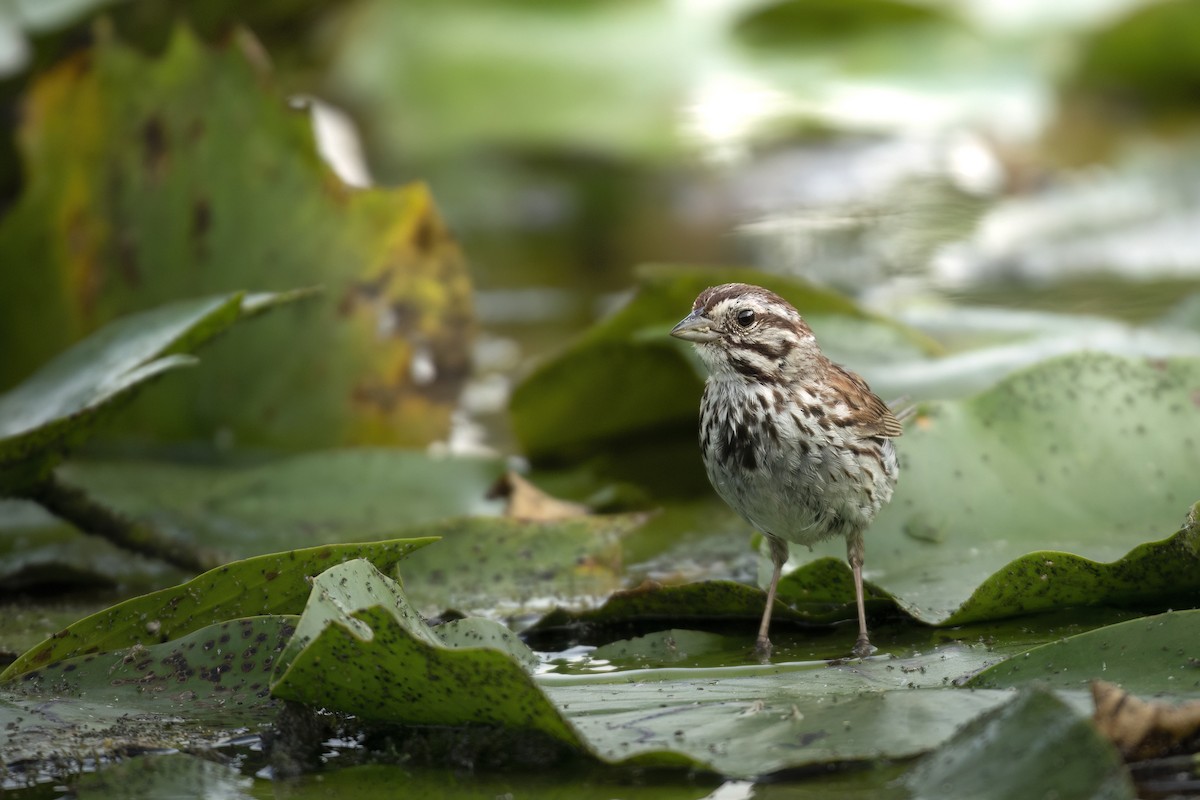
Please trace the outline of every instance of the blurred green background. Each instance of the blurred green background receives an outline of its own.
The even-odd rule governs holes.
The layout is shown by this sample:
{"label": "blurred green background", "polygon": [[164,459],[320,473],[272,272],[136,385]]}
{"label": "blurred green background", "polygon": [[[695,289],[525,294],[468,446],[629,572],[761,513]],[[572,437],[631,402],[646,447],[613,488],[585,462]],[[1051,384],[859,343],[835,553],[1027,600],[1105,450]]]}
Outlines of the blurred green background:
{"label": "blurred green background", "polygon": [[[16,132],[28,127],[31,89],[47,74],[100,37],[157,60],[184,24],[215,48],[244,48],[272,85],[273,103],[287,97],[312,108],[315,136],[325,157],[352,184],[388,187],[421,180],[466,256],[472,289],[441,305],[452,308],[457,330],[432,334],[446,391],[429,402],[442,405],[465,387],[456,435],[505,454],[517,451],[503,412],[512,377],[621,301],[637,265],[648,262],[745,265],[814,280],[932,333],[953,349],[1071,325],[1055,315],[1004,315],[996,306],[1137,322],[1173,315],[1194,320],[1199,255],[1192,236],[1200,209],[1195,118],[1200,66],[1189,43],[1198,13],[1191,2],[263,2],[190,4],[11,0],[0,10],[0,71],[9,134],[0,142],[0,206],[18,215],[20,198],[59,163],[39,164],[34,131],[24,156]],[[278,289],[308,283],[336,283],[369,271],[383,244],[358,242],[323,259],[357,259],[357,264],[307,266],[304,257],[265,268],[277,249],[313,253],[306,222],[292,228],[285,244],[256,244],[291,217],[310,218],[322,211],[261,212],[210,258],[225,264],[226,283],[162,278],[160,288],[122,291],[109,276],[86,286],[24,287],[12,275],[54,269],[42,243],[4,247],[4,387],[112,313],[202,288]],[[231,426],[245,442],[255,428],[271,446],[444,440],[451,435],[449,412],[345,424],[342,409],[293,414],[304,421],[272,428],[263,411],[253,425]],[[250,137],[277,151],[265,122],[242,116],[225,122],[229,139],[206,154],[195,179],[227,185],[211,204],[306,202],[276,180],[252,180]],[[136,209],[97,225],[133,227],[110,248],[115,260],[167,220],[139,217]],[[148,428],[175,437],[209,439],[228,426],[210,414],[199,430],[176,422]],[[170,274],[194,257],[165,242],[145,269]],[[1170,355],[1196,341],[1135,345],[1108,337],[1100,348]],[[61,146],[75,153],[89,136],[86,119],[64,120]],[[313,374],[261,401],[264,408],[319,381]],[[410,369],[422,354],[399,353],[379,369]],[[189,210],[193,224],[227,216],[225,209]],[[431,311],[423,330],[439,329],[452,310]],[[194,110],[213,100],[174,96]],[[164,103],[180,88],[169,80],[160,89]],[[137,101],[108,113],[134,117]]]}

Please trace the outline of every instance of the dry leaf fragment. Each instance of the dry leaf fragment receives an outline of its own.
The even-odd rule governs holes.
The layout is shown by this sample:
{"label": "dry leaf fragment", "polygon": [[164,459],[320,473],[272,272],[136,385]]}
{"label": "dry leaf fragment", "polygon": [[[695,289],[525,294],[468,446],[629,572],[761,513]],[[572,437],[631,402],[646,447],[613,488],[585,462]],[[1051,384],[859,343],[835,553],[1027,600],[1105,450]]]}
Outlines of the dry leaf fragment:
{"label": "dry leaf fragment", "polygon": [[589,509],[584,505],[557,499],[547,494],[513,471],[509,471],[496,482],[488,492],[488,498],[506,498],[508,502],[506,513],[507,517],[528,521],[558,521],[583,516],[589,514]]}
{"label": "dry leaf fragment", "polygon": [[1100,733],[1113,742],[1128,762],[1160,757],[1175,753],[1195,751],[1200,742],[1200,700],[1177,706],[1159,702],[1148,702],[1135,697],[1114,684],[1103,681],[1093,681],[1091,685],[1095,708],[1093,720]]}

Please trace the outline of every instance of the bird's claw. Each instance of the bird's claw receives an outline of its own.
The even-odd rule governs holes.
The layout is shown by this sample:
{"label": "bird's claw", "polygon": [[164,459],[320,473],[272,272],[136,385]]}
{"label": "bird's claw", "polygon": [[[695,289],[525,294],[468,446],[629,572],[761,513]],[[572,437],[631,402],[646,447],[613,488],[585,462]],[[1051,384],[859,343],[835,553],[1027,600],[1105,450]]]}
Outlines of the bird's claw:
{"label": "bird's claw", "polygon": [[857,658],[866,658],[876,652],[877,648],[870,644],[869,640],[864,636],[860,636],[852,650],[852,655]]}

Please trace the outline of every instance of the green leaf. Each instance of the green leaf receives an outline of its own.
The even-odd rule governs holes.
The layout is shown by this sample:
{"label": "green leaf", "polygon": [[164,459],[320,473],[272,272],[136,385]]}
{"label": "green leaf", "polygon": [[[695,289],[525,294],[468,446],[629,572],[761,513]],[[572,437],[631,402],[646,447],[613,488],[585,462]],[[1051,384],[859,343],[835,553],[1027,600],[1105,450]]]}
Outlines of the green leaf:
{"label": "green leaf", "polygon": [[0,500],[0,584],[14,591],[33,592],[52,586],[82,590],[109,589],[120,587],[122,591],[136,593],[150,591],[179,581],[187,577],[181,570],[170,567],[166,563],[123,550],[106,539],[95,536],[81,536],[77,528],[51,515],[32,501]]}
{"label": "green leaf", "polygon": [[949,20],[944,14],[929,7],[895,0],[777,0],[764,4],[739,22],[738,33],[756,46],[794,49],[819,47],[835,43],[846,44],[872,33],[909,34],[922,27],[942,28]]}
{"label": "green leaf", "polygon": [[1033,684],[1065,689],[1086,690],[1091,681],[1099,679],[1118,684],[1127,691],[1141,695],[1200,696],[1200,611],[1176,611],[1118,623],[1040,646],[987,669],[975,676],[967,685],[985,688],[1019,688]]}
{"label": "green leaf", "polygon": [[[320,575],[294,638],[281,656],[272,689],[276,696],[392,724],[417,725],[503,726],[515,740],[534,731],[609,763],[702,768],[742,778],[819,763],[913,756],[941,743],[963,722],[1004,701],[1005,693],[943,689],[951,680],[996,658],[983,647],[952,646],[906,659],[880,659],[849,665],[810,664],[714,669],[660,670],[598,676],[543,676],[535,682],[518,663],[522,648],[508,631],[487,621],[472,622],[470,629],[429,629],[408,603],[401,588],[363,562],[347,562]],[[478,648],[480,633],[505,643],[504,651]]]}
{"label": "green leaf", "polygon": [[436,540],[427,538],[389,541],[365,544],[329,545],[248,559],[221,566],[178,586],[131,599],[79,621],[22,655],[0,674],[4,681],[70,657],[171,640],[204,626],[231,619],[262,614],[298,614],[310,592],[308,579],[333,564],[350,559],[365,558],[383,569],[389,569],[412,552]]}
{"label": "green leaf", "polygon": [[687,66],[696,61],[695,36],[704,34],[694,20],[658,2],[627,6],[590,2],[568,4],[483,2],[394,4],[384,2],[358,5],[339,32],[331,77],[333,84],[368,110],[381,141],[405,141],[408,158],[451,159],[482,148],[517,147],[653,156],[672,151],[678,125],[673,104],[687,89]]}
{"label": "green leaf", "polygon": [[[584,746],[571,725],[535,685],[531,676],[512,654],[523,650],[516,636],[498,624],[480,620],[469,629],[457,628],[448,642],[426,625],[396,584],[365,561],[353,561],[330,568],[315,579],[312,594],[297,627],[297,633],[279,660],[271,687],[274,696],[350,713],[368,720],[434,725],[498,725],[518,730],[535,730],[574,747]],[[485,639],[499,638],[506,643],[505,651],[479,646],[482,631]]]}
{"label": "green leaf", "polygon": [[[196,363],[194,359],[184,354],[228,329],[244,314],[244,294],[238,294],[180,302],[121,318],[62,353],[0,397],[0,496],[13,493],[42,477],[57,464],[65,452],[91,434],[101,414],[129,397],[135,388],[159,374]],[[255,314],[275,303],[293,299],[292,295],[256,300]]]}
{"label": "green leaf", "polygon": [[952,646],[915,656],[845,664],[819,662],[698,669],[664,668],[584,677],[544,675],[538,681],[600,756],[611,761],[634,758],[650,766],[669,753],[730,777],[750,778],[823,764],[910,758],[940,745],[962,724],[1006,701],[1008,693],[993,691],[966,692],[948,687],[955,678],[991,657],[983,647]]}
{"label": "green leaf", "polygon": [[[557,609],[543,616],[530,630],[543,634],[567,627],[589,631],[588,640],[605,639],[598,631],[622,630],[630,626],[694,627],[698,626],[727,628],[732,623],[743,624],[748,635],[757,629],[757,622],[762,618],[765,592],[760,589],[729,580],[707,580],[672,586],[649,583],[613,594],[598,608],[577,610]],[[849,604],[843,593],[828,602],[778,599],[773,615],[774,623],[826,624],[851,618],[855,613],[850,604],[854,603],[851,583]],[[845,583],[841,574],[842,568],[831,558],[813,564],[814,570],[825,568],[829,573],[838,575],[839,583]],[[788,589],[795,595],[798,591],[793,583]]]}
{"label": "green leaf", "polygon": [[672,629],[630,639],[613,642],[595,649],[589,656],[589,661],[594,664],[606,662],[619,668],[652,668],[684,662],[692,665],[707,655],[725,654],[742,643],[729,637],[687,629]]}
{"label": "green leaf", "polygon": [[406,528],[407,535],[437,536],[445,544],[413,555],[403,571],[414,578],[405,589],[411,602],[426,614],[450,608],[485,614],[543,611],[557,601],[592,602],[621,587],[622,537],[638,527],[646,517],[641,514],[593,515],[558,521],[529,522],[505,518],[464,518]]}
{"label": "green leaf", "polygon": [[944,746],[929,756],[902,779],[915,800],[952,797],[1005,800],[1020,797],[1053,797],[1062,800],[1133,800],[1137,795],[1119,754],[1096,730],[1091,722],[1050,692],[1038,689],[1027,689],[1010,702],[967,724]]}
{"label": "green leaf", "polygon": [[[525,452],[536,461],[577,460],[634,437],[644,437],[659,442],[670,435],[693,443],[703,372],[689,346],[668,336],[669,329],[689,312],[697,294],[710,285],[738,281],[760,284],[781,294],[798,308],[817,333],[827,353],[855,364],[927,352],[936,347],[920,334],[871,317],[842,296],[800,281],[747,270],[658,267],[644,270],[635,296],[620,310],[587,332],[555,357],[541,365],[515,388],[510,407],[515,433]],[[852,319],[853,327],[840,324]]]}
{"label": "green leaf", "polygon": [[[483,516],[500,510],[501,503],[484,497],[503,469],[496,459],[434,457],[423,453],[385,449],[357,449],[319,452],[246,467],[220,467],[149,462],[76,462],[63,467],[59,474],[134,520],[239,557],[335,541],[367,541],[378,538],[439,536],[448,545],[416,554],[407,574],[422,577],[412,588],[412,599],[424,613],[436,614],[447,608],[478,609],[491,616],[499,603],[505,614],[544,611],[554,602],[592,602],[622,585],[622,540],[645,520],[641,514],[595,515],[544,523]],[[48,583],[74,585],[119,582],[151,587],[167,582],[161,566],[121,555],[105,543],[80,542],[70,529],[28,506],[0,503],[0,578],[30,586]]]}
{"label": "green leaf", "polygon": [[91,48],[38,75],[31,83],[18,137],[25,181],[23,193],[0,226],[0,340],[13,343],[0,363],[0,386],[8,386],[58,350],[118,316],[183,298],[241,289],[280,290],[298,285],[323,285],[324,297],[291,315],[275,315],[246,336],[216,345],[201,369],[114,421],[122,431],[157,439],[212,441],[216,435],[242,443],[299,449],[350,443],[421,444],[446,436],[455,399],[468,370],[474,322],[466,263],[423,186],[358,190],[343,185],[320,160],[308,115],[289,108],[268,70],[259,44],[243,30],[225,37],[226,46],[211,50],[181,26],[153,59],[99,31]]}
{"label": "green leaf", "polygon": [[[1200,10],[1187,2],[1162,2],[1139,7],[1134,5],[1131,10],[1094,31],[1080,46],[1081,51],[1074,74],[1067,78],[1067,89],[1102,105],[1110,104],[1124,110],[1123,115],[1144,125],[1146,118],[1162,115],[1171,119],[1176,114],[1194,115],[1195,108],[1191,100],[1200,85],[1197,80],[1200,58],[1191,47],[1184,46],[1189,34],[1200,22]],[[1117,118],[1115,113],[1104,118],[1111,121]]]}
{"label": "green leaf", "polygon": [[[897,443],[902,467],[896,493],[866,533],[866,573],[870,581],[897,600],[906,612],[927,623],[954,624],[1074,605],[1146,603],[1160,608],[1195,597],[1200,586],[1200,532],[1192,521],[1166,541],[1146,543],[1147,538],[1175,529],[1197,495],[1194,476],[1200,473],[1199,407],[1193,398],[1200,383],[1200,361],[1187,359],[1146,362],[1085,353],[1049,361],[1006,379],[992,389],[966,400],[924,404]],[[801,558],[845,557],[845,544],[830,540]]]}
{"label": "green leaf", "polygon": [[336,541],[357,541],[396,536],[399,529],[461,516],[499,512],[502,503],[485,499],[486,491],[505,470],[500,459],[432,456],[424,452],[379,448],[351,448],[302,454],[244,466],[191,464],[148,460],[114,461],[76,461],[64,466],[59,474],[101,501],[138,520],[240,556]]}
{"label": "green leaf", "polygon": [[98,752],[163,748],[187,749],[212,744],[249,726],[260,728],[275,716],[268,690],[269,677],[284,646],[294,632],[295,617],[267,616],[230,620],[201,628],[175,641],[68,659],[44,666],[0,687],[0,721],[8,734],[0,744],[0,760],[7,765],[20,761],[44,759],[47,752],[66,758],[91,758]]}
{"label": "green leaf", "polygon": [[[891,590],[884,581],[866,581],[866,603],[869,616],[895,616],[898,610],[923,623],[948,629],[976,622],[1087,607],[1144,609],[1193,604],[1200,581],[1200,530],[1193,521],[1166,540],[1139,545],[1112,563],[1096,562],[1070,553],[1039,551],[1018,557],[990,575],[948,615],[927,614],[916,600],[942,590],[942,582],[958,585],[954,573],[931,575],[921,591],[903,594]],[[590,641],[605,640],[610,632],[636,628],[684,626],[726,630],[735,622],[750,636],[762,614],[765,591],[728,580],[702,580],[676,585],[647,584],[612,594],[600,607],[577,610],[558,608],[539,619],[529,631],[548,640],[568,629]],[[788,623],[802,626],[823,625],[856,619],[852,575],[843,557],[816,557],[786,574],[780,581],[773,618],[774,631],[787,630]]]}

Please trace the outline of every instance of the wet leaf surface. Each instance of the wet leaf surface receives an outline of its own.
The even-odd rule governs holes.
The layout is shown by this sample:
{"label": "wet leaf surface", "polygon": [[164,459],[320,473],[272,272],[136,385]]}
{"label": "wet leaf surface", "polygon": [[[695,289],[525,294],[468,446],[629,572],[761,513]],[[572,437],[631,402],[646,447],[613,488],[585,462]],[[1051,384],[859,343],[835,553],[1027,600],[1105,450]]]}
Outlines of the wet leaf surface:
{"label": "wet leaf surface", "polygon": [[[485,725],[545,733],[568,746],[581,747],[580,739],[558,710],[537,689],[522,662],[533,658],[515,636],[498,624],[480,620],[470,628],[458,626],[448,632],[449,642],[427,625],[409,603],[399,585],[361,560],[328,569],[314,580],[312,594],[297,627],[297,634],[281,657],[271,688],[273,696],[350,713],[366,720],[432,725]],[[506,644],[504,650],[479,646],[498,639]]]}
{"label": "wet leaf surface", "polygon": [[1017,697],[964,726],[950,742],[926,758],[902,779],[914,798],[972,797],[976,798],[1050,797],[1085,800],[1093,798],[1134,798],[1138,795],[1115,749],[1097,733],[1089,720],[1046,690],[1036,688],[1023,690]]}
{"label": "wet leaf surface", "polygon": [[222,465],[211,466],[151,461],[79,461],[65,467],[62,474],[108,504],[138,518],[237,555],[254,555],[291,546],[389,536],[402,528],[458,516],[499,512],[501,503],[485,500],[486,489],[504,470],[499,458],[433,457],[422,452],[379,448],[353,448],[312,452],[246,466]]}
{"label": "wet leaf surface", "polygon": [[[116,510],[165,532],[220,551],[231,557],[243,557],[322,543],[394,538],[399,530],[415,524],[468,514],[495,512],[500,504],[484,500],[484,492],[504,468],[497,459],[432,457],[422,453],[380,449],[349,449],[317,452],[250,465],[202,465],[163,461],[74,461],[62,467],[60,475]],[[130,555],[95,537],[85,537],[32,504],[0,501],[0,584],[14,591],[51,587],[120,586],[131,592],[147,591],[183,577],[179,573],[150,560]]]}
{"label": "wet leaf surface", "polygon": [[33,669],[49,666],[64,659],[131,646],[141,646],[169,641],[207,625],[250,615],[299,613],[310,593],[309,578],[344,560],[365,558],[383,570],[392,570],[398,562],[416,550],[435,541],[429,538],[346,545],[330,545],[256,557],[225,565],[177,586],[131,599],[72,624],[22,655],[0,674],[0,679],[11,680]]}
{"label": "wet leaf surface", "polygon": [[970,681],[973,686],[991,688],[1019,688],[1033,684],[1071,690],[1086,690],[1093,679],[1109,681],[1132,693],[1147,696],[1195,697],[1200,692],[1200,610],[1172,612],[1131,620],[1051,642],[985,670]]}
{"label": "wet leaf surface", "polygon": [[[1014,376],[969,400],[924,404],[897,444],[902,472],[895,496],[867,532],[866,577],[896,598],[907,612],[926,622],[949,623],[1028,612],[1061,604],[1100,602],[1158,602],[1167,607],[1194,593],[1200,571],[1191,566],[1198,555],[1194,523],[1162,543],[1143,543],[1177,527],[1197,497],[1193,477],[1200,469],[1200,451],[1194,436],[1200,412],[1194,398],[1200,383],[1200,361],[1185,359],[1145,362],[1084,354],[1052,360]],[[844,544],[832,541],[815,547],[815,556],[844,557]],[[1048,546],[1079,559],[1042,552]],[[1111,567],[1090,563],[1120,559]]]}
{"label": "wet leaf surface", "polygon": [[[347,712],[371,720],[405,724],[502,725],[515,731],[535,731],[614,763],[668,766],[695,764],[726,775],[747,777],[815,763],[876,758],[901,758],[923,752],[948,737],[956,726],[1002,701],[1005,693],[960,691],[947,688],[950,680],[992,658],[984,648],[946,647],[929,656],[834,666],[823,663],[701,670],[660,668],[604,677],[544,676],[535,683],[517,661],[524,660],[510,633],[482,620],[470,631],[429,629],[409,606],[400,587],[362,562],[349,562],[319,576],[296,637],[282,656],[273,691],[276,696]],[[504,651],[476,649],[480,630],[492,629],[504,644]]]}
{"label": "wet leaf surface", "polygon": [[224,735],[263,726],[275,716],[267,685],[276,661],[295,629],[296,617],[272,616],[230,620],[202,628],[174,641],[66,659],[27,673],[0,687],[0,717],[9,735],[0,746],[0,757],[7,766],[27,759],[35,762],[46,757],[77,760],[126,748],[144,749],[179,748],[210,745]]}
{"label": "wet leaf surface", "polygon": [[646,517],[640,514],[590,516],[552,522],[525,522],[504,518],[465,518],[407,528],[408,534],[441,537],[440,545],[412,556],[404,568],[408,598],[425,614],[435,614],[447,608],[505,618],[540,614],[558,602],[590,604],[621,586],[622,539],[640,526]]}
{"label": "wet leaf surface", "polygon": [[197,363],[187,352],[218,336],[239,320],[306,295],[299,293],[249,296],[238,293],[203,299],[184,301],[121,318],[53,358],[13,388],[0,395],[0,497],[11,496],[47,474],[73,448],[92,435],[103,414],[130,400],[138,386],[164,373]]}

